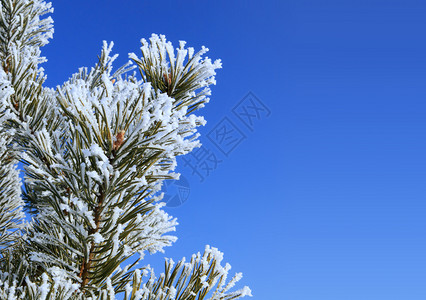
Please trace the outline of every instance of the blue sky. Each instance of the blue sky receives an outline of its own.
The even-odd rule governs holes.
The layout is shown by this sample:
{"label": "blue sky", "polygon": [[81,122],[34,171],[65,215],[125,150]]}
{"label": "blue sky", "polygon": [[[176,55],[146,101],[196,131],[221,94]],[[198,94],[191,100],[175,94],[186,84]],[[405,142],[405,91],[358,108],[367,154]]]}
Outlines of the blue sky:
{"label": "blue sky", "polygon": [[[49,60],[45,65],[49,86],[60,84],[81,66],[93,66],[104,40],[115,42],[115,51],[120,54],[118,65],[126,61],[129,51],[139,54],[140,38],[147,38],[153,33],[163,34],[176,45],[180,39],[197,48],[204,45],[211,49],[209,57],[223,59],[223,69],[219,70],[211,101],[202,112],[209,123],[201,130],[205,153],[221,162],[207,174],[200,164],[197,170],[203,174],[203,182],[181,159],[179,169],[188,182],[191,194],[182,205],[166,209],[179,219],[176,244],[166,250],[165,256],[178,259],[204,249],[206,243],[223,250],[234,271],[245,273],[242,283],[252,287],[254,299],[283,300],[421,300],[426,299],[426,188],[426,84],[426,3],[419,1],[304,1],[141,1],[88,1],[54,1],[55,38],[42,51]],[[247,127],[237,110],[244,107],[252,114],[256,112],[246,105],[250,99],[262,109]],[[217,130],[227,126],[233,130],[234,135],[224,147],[218,140]],[[163,255],[146,256],[145,261],[161,269]],[[179,193],[175,186],[169,193]]]}

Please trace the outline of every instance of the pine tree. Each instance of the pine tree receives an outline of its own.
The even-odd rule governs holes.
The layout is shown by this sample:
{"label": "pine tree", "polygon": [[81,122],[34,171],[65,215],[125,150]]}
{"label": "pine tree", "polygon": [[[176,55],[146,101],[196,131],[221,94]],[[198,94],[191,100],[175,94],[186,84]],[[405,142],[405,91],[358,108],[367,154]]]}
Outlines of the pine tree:
{"label": "pine tree", "polygon": [[[181,42],[177,50],[161,35],[153,34],[149,40],[142,39],[141,55],[130,54],[128,63],[114,71],[112,65],[117,56],[112,54],[112,44],[104,42],[97,64],[91,68],[82,68],[65,83],[53,89],[44,86],[45,79],[40,48],[47,44],[53,33],[53,20],[47,15],[53,11],[52,5],[41,0],[1,0],[0,15],[0,299],[7,299],[192,299],[236,299],[251,294],[248,286],[236,291],[229,291],[241,277],[240,272],[228,281],[229,264],[222,265],[223,253],[206,245],[203,255],[199,253],[175,263],[170,259],[166,260],[164,272],[157,278],[149,265],[136,268],[146,253],[162,252],[177,239],[171,235],[178,222],[162,209],[161,186],[164,179],[177,179],[179,175],[174,172],[177,156],[187,154],[199,145],[197,127],[206,123],[204,118],[193,113],[209,101],[210,91],[209,85],[215,84],[215,70],[221,67],[220,60],[213,61],[204,56],[208,49],[203,47],[199,52]],[[24,164],[24,179],[22,185],[16,165],[19,161]],[[24,210],[32,217],[28,222]]]}

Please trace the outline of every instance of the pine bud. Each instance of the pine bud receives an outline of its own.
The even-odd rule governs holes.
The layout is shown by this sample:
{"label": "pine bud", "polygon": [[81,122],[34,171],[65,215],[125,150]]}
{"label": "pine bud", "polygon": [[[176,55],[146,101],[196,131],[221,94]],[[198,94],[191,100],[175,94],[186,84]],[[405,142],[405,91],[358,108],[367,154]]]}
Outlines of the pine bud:
{"label": "pine bud", "polygon": [[15,95],[11,95],[11,99],[14,107],[17,111],[19,108],[19,104],[17,100],[16,99]]}
{"label": "pine bud", "polygon": [[116,138],[113,144],[113,150],[118,150],[120,146],[124,143],[124,139],[125,131],[123,130],[121,130],[117,133]]}
{"label": "pine bud", "polygon": [[163,76],[166,86],[170,86],[171,84],[172,77],[170,72],[169,74],[168,72],[168,76],[167,74],[163,74]]}

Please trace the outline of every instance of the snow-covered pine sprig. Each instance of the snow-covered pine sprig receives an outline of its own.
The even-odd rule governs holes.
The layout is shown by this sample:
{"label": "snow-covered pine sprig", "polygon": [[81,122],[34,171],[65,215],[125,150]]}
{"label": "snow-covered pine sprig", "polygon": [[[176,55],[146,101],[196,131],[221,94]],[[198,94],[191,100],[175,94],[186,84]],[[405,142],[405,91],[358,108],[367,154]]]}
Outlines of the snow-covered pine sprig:
{"label": "snow-covered pine sprig", "polygon": [[48,43],[53,34],[53,21],[50,16],[42,18],[46,14],[53,12],[52,4],[37,0],[1,0],[0,11],[0,57],[2,68],[2,81],[9,83],[9,88],[13,90],[10,96],[1,98],[2,113],[12,112],[16,117],[9,119],[8,126],[13,122],[13,127],[24,128],[34,131],[42,127],[42,122],[47,116],[51,116],[52,100],[51,94],[41,85],[45,82],[44,70],[38,66],[46,60],[41,54],[40,48]]}
{"label": "snow-covered pine sprig", "polygon": [[23,203],[21,195],[19,172],[16,167],[16,161],[11,149],[7,149],[12,139],[8,135],[3,132],[0,132],[0,209],[0,248],[5,247],[20,238],[18,230],[21,229],[24,217],[23,209]]}
{"label": "snow-covered pine sprig", "polygon": [[186,42],[180,40],[179,47],[175,52],[172,43],[167,41],[164,35],[159,35],[153,34],[149,40],[141,39],[142,46],[141,49],[142,57],[138,58],[136,54],[130,52],[129,57],[138,65],[140,73],[144,82],[150,82],[154,88],[155,91],[165,93],[174,99],[174,104],[177,109],[187,107],[188,114],[202,107],[209,102],[211,93],[209,85],[216,84],[215,77],[216,73],[215,70],[222,67],[220,59],[212,62],[210,58],[202,56],[210,50],[203,46],[199,52],[195,53],[192,47],[185,48]]}
{"label": "snow-covered pine sprig", "polygon": [[[44,87],[45,76],[39,64],[46,60],[40,54],[40,47],[47,43],[53,32],[52,19],[41,16],[52,11],[51,4],[40,0],[0,0],[0,128],[5,137],[0,139],[1,179],[0,209],[4,212],[0,242],[0,299],[114,299],[121,293],[128,299],[234,299],[251,294],[248,288],[233,292],[228,291],[240,277],[239,273],[226,284],[227,266],[221,267],[222,254],[214,248],[207,247],[204,255],[194,255],[190,263],[179,262],[174,268],[168,260],[165,271],[157,280],[153,274],[144,282],[142,275],[150,268],[134,269],[135,265],[144,258],[145,252],[154,253],[173,243],[177,238],[168,234],[176,229],[177,221],[162,210],[161,187],[163,180],[176,178],[180,175],[173,172],[176,166],[176,157],[188,153],[199,146],[197,127],[205,123],[203,118],[192,113],[209,101],[209,85],[215,83],[215,70],[221,67],[220,61],[213,62],[204,56],[206,48],[196,53],[182,42],[176,52],[164,36],[153,35],[149,42],[142,40],[142,58],[130,53],[131,61],[113,73],[112,66],[117,56],[111,54],[112,44],[104,43],[98,63],[92,69],[82,68],[66,82],[55,90]],[[24,224],[17,172],[13,165],[18,159],[25,164],[25,169],[23,198],[33,221]],[[141,80],[127,72],[135,68],[139,69]],[[136,256],[136,261],[129,264],[128,259]]]}

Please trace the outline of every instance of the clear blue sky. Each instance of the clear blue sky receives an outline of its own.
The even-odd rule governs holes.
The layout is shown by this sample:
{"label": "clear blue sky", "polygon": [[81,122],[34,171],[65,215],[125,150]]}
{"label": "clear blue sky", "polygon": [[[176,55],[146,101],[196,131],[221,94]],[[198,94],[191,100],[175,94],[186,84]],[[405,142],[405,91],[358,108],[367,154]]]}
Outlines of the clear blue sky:
{"label": "clear blue sky", "polygon": [[[45,65],[49,86],[60,84],[81,66],[93,66],[104,40],[113,41],[121,62],[126,62],[129,51],[139,53],[139,40],[154,33],[165,34],[173,43],[183,39],[196,48],[204,45],[210,48],[209,57],[223,59],[223,69],[219,71],[211,102],[201,113],[209,122],[202,130],[205,149],[222,162],[203,181],[180,161],[180,170],[190,184],[190,195],[183,205],[166,209],[179,219],[178,242],[167,250],[165,256],[176,259],[204,249],[205,243],[218,247],[236,271],[244,272],[243,284],[251,285],[255,300],[426,300],[426,2],[405,0],[309,1],[148,1],[140,0],[110,1],[54,1],[55,32],[53,41],[42,50],[49,60]],[[232,110],[250,91],[264,104],[263,111],[249,129]],[[215,129],[234,126],[234,140],[229,139],[220,152],[213,142]],[[163,255],[146,256],[146,262],[158,267]]]}

